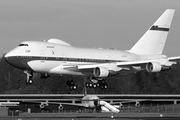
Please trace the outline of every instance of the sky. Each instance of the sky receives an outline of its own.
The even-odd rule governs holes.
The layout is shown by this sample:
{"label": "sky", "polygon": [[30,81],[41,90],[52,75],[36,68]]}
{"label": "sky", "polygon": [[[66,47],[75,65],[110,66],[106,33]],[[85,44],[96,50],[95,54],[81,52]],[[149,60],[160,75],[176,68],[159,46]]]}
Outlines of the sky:
{"label": "sky", "polygon": [[170,30],[165,47],[163,53],[169,57],[176,56],[180,56],[180,14],[180,0],[0,0],[0,54],[1,56],[14,48],[19,44],[24,41],[40,41],[47,40],[51,38],[55,38],[63,40],[75,47],[84,47],[91,48],[95,47],[108,48],[115,48],[119,50],[127,50],[131,48],[166,9],[174,9],[176,10],[175,14]]}

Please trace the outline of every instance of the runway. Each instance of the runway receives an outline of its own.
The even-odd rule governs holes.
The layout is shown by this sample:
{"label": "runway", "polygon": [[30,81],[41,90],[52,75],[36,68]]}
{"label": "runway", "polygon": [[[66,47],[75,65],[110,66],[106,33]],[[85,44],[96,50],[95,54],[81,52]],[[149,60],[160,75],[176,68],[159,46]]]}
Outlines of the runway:
{"label": "runway", "polygon": [[108,120],[142,120],[179,120],[180,115],[178,114],[172,114],[166,113],[162,114],[156,113],[131,113],[133,114],[127,113],[120,113],[116,114],[106,113],[72,113],[57,113],[52,114],[36,113],[32,114],[24,113],[18,116],[10,117],[1,117],[0,120],[85,120],[83,119],[90,120],[101,120],[99,119]]}
{"label": "runway", "polygon": [[[72,119],[58,118],[57,119],[51,118],[0,118],[0,120],[84,120],[84,118],[78,118]],[[143,119],[139,118],[130,118],[132,119],[126,118],[113,118],[115,119],[109,118],[103,118],[103,119],[104,120],[179,120],[179,118],[141,118]],[[92,118],[86,118],[86,120],[102,120],[102,119]]]}

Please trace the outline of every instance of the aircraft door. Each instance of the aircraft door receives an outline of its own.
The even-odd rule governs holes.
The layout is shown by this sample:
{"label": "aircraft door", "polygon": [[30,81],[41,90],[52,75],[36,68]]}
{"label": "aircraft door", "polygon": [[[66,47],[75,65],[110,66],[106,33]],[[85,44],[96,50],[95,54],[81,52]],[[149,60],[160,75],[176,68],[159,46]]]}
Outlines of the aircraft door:
{"label": "aircraft door", "polygon": [[67,57],[65,53],[64,55],[63,53],[62,58],[63,63],[67,63]]}
{"label": "aircraft door", "polygon": [[[40,54],[40,63],[39,63],[39,66],[43,72],[47,72],[48,68],[47,68],[47,64],[49,64],[46,62],[46,60],[47,59],[43,50],[42,49]],[[41,67],[40,66],[41,66]]]}
{"label": "aircraft door", "polygon": [[41,62],[45,62],[45,55],[43,51],[41,50],[40,56],[41,58],[40,57]]}

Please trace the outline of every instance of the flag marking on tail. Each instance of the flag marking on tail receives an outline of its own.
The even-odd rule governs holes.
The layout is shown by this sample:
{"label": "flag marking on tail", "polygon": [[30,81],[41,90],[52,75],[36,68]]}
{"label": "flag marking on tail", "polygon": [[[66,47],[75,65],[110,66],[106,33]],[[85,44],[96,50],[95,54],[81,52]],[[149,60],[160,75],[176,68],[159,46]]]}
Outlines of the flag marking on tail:
{"label": "flag marking on tail", "polygon": [[167,31],[168,33],[169,29],[170,28],[165,28],[157,26],[153,26],[149,29],[152,30],[163,31]]}

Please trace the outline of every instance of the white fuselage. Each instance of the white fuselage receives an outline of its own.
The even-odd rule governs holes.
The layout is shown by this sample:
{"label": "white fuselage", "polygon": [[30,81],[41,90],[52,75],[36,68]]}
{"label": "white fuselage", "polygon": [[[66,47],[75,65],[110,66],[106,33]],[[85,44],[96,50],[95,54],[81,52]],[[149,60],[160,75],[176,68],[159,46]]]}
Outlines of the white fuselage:
{"label": "white fuselage", "polygon": [[[142,56],[125,51],[115,50],[110,49],[80,48],[70,46],[66,45],[52,43],[46,42],[32,41],[28,41],[22,43],[17,47],[4,56],[8,59],[9,63],[18,68],[25,70],[30,70],[34,72],[42,73],[55,74],[76,75],[85,75],[89,74],[85,71],[73,70],[67,70],[62,68],[63,65],[80,65],[87,64],[85,65],[104,63],[112,63],[121,62],[134,61],[146,59],[150,59],[150,56]],[[153,56],[153,59],[157,57],[157,59],[162,57],[162,55]],[[111,67],[107,69],[111,70]]]}

